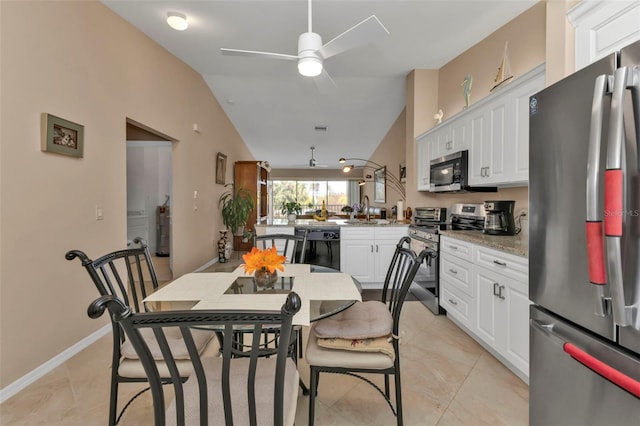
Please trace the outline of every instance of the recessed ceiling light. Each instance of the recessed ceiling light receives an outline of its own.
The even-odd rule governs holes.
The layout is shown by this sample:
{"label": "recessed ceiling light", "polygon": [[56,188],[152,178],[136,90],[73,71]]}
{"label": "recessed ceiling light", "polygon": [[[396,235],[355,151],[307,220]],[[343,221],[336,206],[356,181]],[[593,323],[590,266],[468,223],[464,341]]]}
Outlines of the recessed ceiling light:
{"label": "recessed ceiling light", "polygon": [[187,19],[186,15],[176,12],[167,12],[167,24],[172,28],[179,31],[182,31],[188,28],[189,25]]}

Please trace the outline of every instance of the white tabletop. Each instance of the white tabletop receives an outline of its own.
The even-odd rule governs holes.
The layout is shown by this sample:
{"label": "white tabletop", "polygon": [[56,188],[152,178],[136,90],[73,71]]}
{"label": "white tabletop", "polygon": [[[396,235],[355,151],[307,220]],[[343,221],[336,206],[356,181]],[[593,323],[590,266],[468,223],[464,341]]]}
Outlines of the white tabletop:
{"label": "white tabletop", "polygon": [[[192,273],[186,274],[166,285],[144,299],[144,302],[194,302],[193,309],[229,309],[260,310],[279,310],[285,302],[287,294],[283,293],[275,294],[224,294],[237,277],[242,276],[250,277],[244,271],[242,265],[230,273]],[[292,320],[295,325],[309,325],[311,317],[310,301],[361,300],[361,295],[351,276],[345,273],[310,273],[310,265],[304,264],[287,264],[284,271],[278,271],[279,277],[295,277],[292,288],[300,297],[302,301],[302,307]]]}

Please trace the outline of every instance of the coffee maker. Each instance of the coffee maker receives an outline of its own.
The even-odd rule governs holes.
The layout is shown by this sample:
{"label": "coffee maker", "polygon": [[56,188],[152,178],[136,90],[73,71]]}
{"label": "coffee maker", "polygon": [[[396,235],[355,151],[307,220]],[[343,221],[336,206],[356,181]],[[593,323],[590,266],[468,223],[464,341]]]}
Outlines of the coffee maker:
{"label": "coffee maker", "polygon": [[484,207],[486,214],[485,224],[483,230],[484,233],[492,235],[516,235],[516,230],[514,216],[515,201],[503,200],[497,201],[484,201]]}

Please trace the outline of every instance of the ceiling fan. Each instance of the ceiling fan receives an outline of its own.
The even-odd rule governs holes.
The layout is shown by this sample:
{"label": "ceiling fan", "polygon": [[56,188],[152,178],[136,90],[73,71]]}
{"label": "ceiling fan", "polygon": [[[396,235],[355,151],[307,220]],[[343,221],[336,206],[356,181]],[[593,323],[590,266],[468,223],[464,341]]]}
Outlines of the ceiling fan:
{"label": "ceiling fan", "polygon": [[294,61],[298,61],[298,70],[301,75],[309,77],[319,77],[315,81],[320,91],[335,84],[323,67],[323,60],[349,50],[372,42],[379,38],[389,35],[388,31],[375,15],[371,16],[347,30],[330,41],[323,45],[320,34],[312,32],[312,0],[308,0],[308,31],[300,35],[298,39],[298,54],[294,55],[256,51],[221,48],[222,54],[240,56],[260,56],[268,58]]}
{"label": "ceiling fan", "polygon": [[309,167],[314,168],[316,167],[325,168],[329,166],[325,164],[318,164],[314,157],[314,153],[315,147],[313,146],[310,147],[311,153],[311,157],[309,161]]}

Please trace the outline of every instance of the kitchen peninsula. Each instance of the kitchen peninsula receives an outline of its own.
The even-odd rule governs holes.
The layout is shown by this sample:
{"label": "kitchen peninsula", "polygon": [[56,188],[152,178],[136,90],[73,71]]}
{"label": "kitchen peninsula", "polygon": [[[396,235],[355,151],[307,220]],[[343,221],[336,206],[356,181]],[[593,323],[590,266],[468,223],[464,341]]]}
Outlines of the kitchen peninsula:
{"label": "kitchen peninsula", "polygon": [[274,234],[278,233],[292,235],[307,232],[307,237],[313,246],[319,241],[326,242],[330,257],[333,257],[333,245],[339,245],[339,262],[336,269],[350,274],[362,283],[380,287],[385,277],[386,271],[395,250],[396,245],[401,237],[408,235],[408,223],[393,223],[389,220],[373,219],[367,222],[358,220],[336,219],[330,219],[326,221],[299,219],[292,223],[285,220],[270,220],[265,224],[255,224],[256,235]]}

